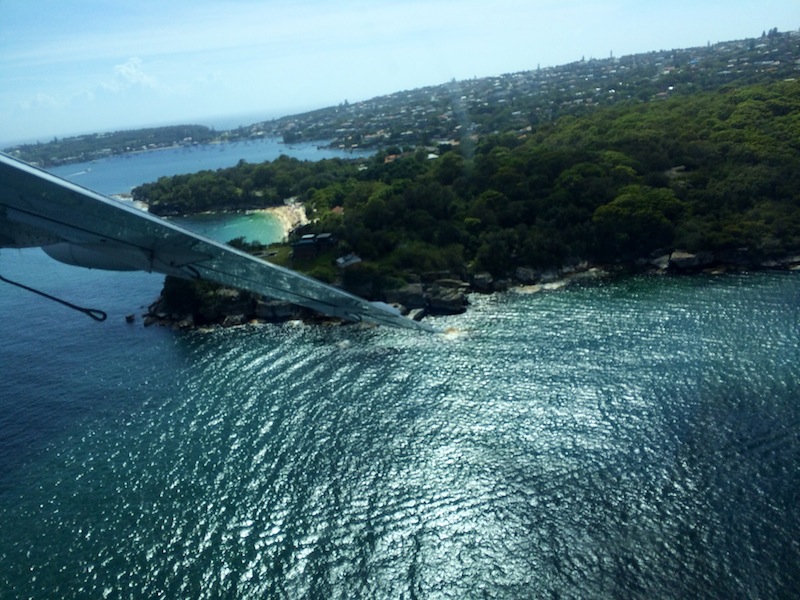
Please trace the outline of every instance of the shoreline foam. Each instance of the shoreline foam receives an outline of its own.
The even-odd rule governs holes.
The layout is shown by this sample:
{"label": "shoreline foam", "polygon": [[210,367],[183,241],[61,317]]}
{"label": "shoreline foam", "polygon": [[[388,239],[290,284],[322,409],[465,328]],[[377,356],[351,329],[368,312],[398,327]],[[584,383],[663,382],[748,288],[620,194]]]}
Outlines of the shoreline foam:
{"label": "shoreline foam", "polygon": [[293,202],[294,203],[260,209],[252,212],[262,212],[270,214],[278,220],[283,231],[282,238],[285,241],[294,230],[310,222],[308,218],[304,207],[301,203]]}

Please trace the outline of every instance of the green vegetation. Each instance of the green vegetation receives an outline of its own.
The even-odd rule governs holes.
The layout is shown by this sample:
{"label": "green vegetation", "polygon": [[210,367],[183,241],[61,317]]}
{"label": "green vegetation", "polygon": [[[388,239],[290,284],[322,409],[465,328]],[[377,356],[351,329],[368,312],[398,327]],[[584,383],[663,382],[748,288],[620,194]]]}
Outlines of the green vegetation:
{"label": "green vegetation", "polygon": [[773,29],[756,38],[718,43],[693,48],[665,50],[608,58],[587,57],[569,64],[489,77],[476,78],[399,92],[390,95],[286,117],[254,126],[248,131],[231,132],[237,135],[259,132],[291,142],[302,140],[322,140],[334,147],[384,149],[388,146],[421,146],[467,140],[471,137],[510,131],[522,132],[568,115],[582,116],[600,107],[633,101],[644,102],[717,90],[726,85],[739,87],[776,82],[797,76],[800,55],[799,32],[781,33]]}
{"label": "green vegetation", "polygon": [[[332,232],[339,240],[339,254],[353,252],[364,260],[351,277],[379,277],[385,287],[426,271],[474,272],[487,271],[502,278],[517,267],[550,268],[582,260],[603,262],[630,261],[677,248],[734,255],[745,251],[751,257],[767,258],[800,249],[800,82],[788,81],[642,103],[637,101],[600,108],[580,117],[570,116],[534,128],[527,135],[495,134],[479,140],[471,153],[457,147],[432,160],[423,148],[390,160],[400,149],[381,152],[367,160],[304,162],[285,157],[260,165],[242,163],[231,169],[163,179],[133,191],[136,198],[150,202],[159,211],[185,212],[268,204],[293,195],[304,201],[313,223],[302,232]],[[312,266],[330,278],[330,262]]]}
{"label": "green vegetation", "polygon": [[303,194],[314,188],[322,188],[356,174],[357,166],[349,161],[338,159],[315,162],[301,161],[282,155],[274,161],[257,164],[240,161],[237,166],[214,171],[206,170],[193,174],[162,177],[155,182],[141,185],[132,191],[133,199],[147,202],[152,213],[164,216],[212,211],[254,209],[282,204],[285,199]]}
{"label": "green vegetation", "polygon": [[383,149],[394,146],[419,147],[469,143],[472,138],[506,132],[525,133],[566,116],[580,117],[602,107],[633,102],[645,102],[718,90],[724,86],[742,87],[768,84],[796,77],[800,66],[800,31],[780,33],[773,28],[756,38],[716,43],[694,48],[666,50],[616,57],[583,59],[564,65],[446,83],[325,108],[219,132],[198,126],[168,127],[82,136],[8,148],[5,152],[42,166],[89,160],[109,155],[177,144],[219,142],[267,138],[282,139],[287,143],[313,140],[336,148]]}
{"label": "green vegetation", "polygon": [[7,149],[6,152],[30,163],[45,167],[62,164],[88,161],[120,154],[166,147],[181,144],[207,143],[215,139],[216,133],[207,127],[199,125],[179,125],[163,127],[152,128],[70,137],[61,139],[55,138],[47,143],[26,144]]}

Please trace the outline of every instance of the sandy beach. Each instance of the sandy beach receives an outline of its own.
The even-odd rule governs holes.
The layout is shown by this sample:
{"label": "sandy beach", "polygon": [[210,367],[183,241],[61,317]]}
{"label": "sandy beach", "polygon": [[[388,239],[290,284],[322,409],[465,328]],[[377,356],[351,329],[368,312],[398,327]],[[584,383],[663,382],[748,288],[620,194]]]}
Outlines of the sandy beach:
{"label": "sandy beach", "polygon": [[283,239],[286,239],[293,230],[309,222],[304,207],[301,203],[294,202],[294,203],[271,207],[262,210],[274,216],[280,221],[283,231]]}

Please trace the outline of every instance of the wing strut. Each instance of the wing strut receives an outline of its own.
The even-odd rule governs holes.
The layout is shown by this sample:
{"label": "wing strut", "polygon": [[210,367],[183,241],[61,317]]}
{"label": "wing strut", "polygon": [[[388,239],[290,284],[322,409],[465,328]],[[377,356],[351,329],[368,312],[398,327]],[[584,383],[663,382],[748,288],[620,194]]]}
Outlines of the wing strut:
{"label": "wing strut", "polygon": [[74,310],[81,312],[93,319],[101,322],[107,320],[107,313],[101,310],[81,307],[41,291],[12,280],[0,275],[0,281],[20,288],[36,294],[48,299],[54,301]]}

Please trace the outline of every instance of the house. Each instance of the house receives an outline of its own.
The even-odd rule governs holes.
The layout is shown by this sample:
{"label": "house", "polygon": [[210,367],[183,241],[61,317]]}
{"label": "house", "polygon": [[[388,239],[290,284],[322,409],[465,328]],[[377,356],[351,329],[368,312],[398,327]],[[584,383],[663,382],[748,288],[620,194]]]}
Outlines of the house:
{"label": "house", "polygon": [[318,252],[315,236],[314,234],[308,234],[302,236],[300,239],[292,244],[293,258],[301,260],[313,259],[317,256]]}
{"label": "house", "polygon": [[293,254],[293,258],[301,260],[306,260],[315,258],[323,251],[336,245],[335,237],[330,233],[323,233],[319,234],[308,234],[304,235],[297,241],[292,244]]}

